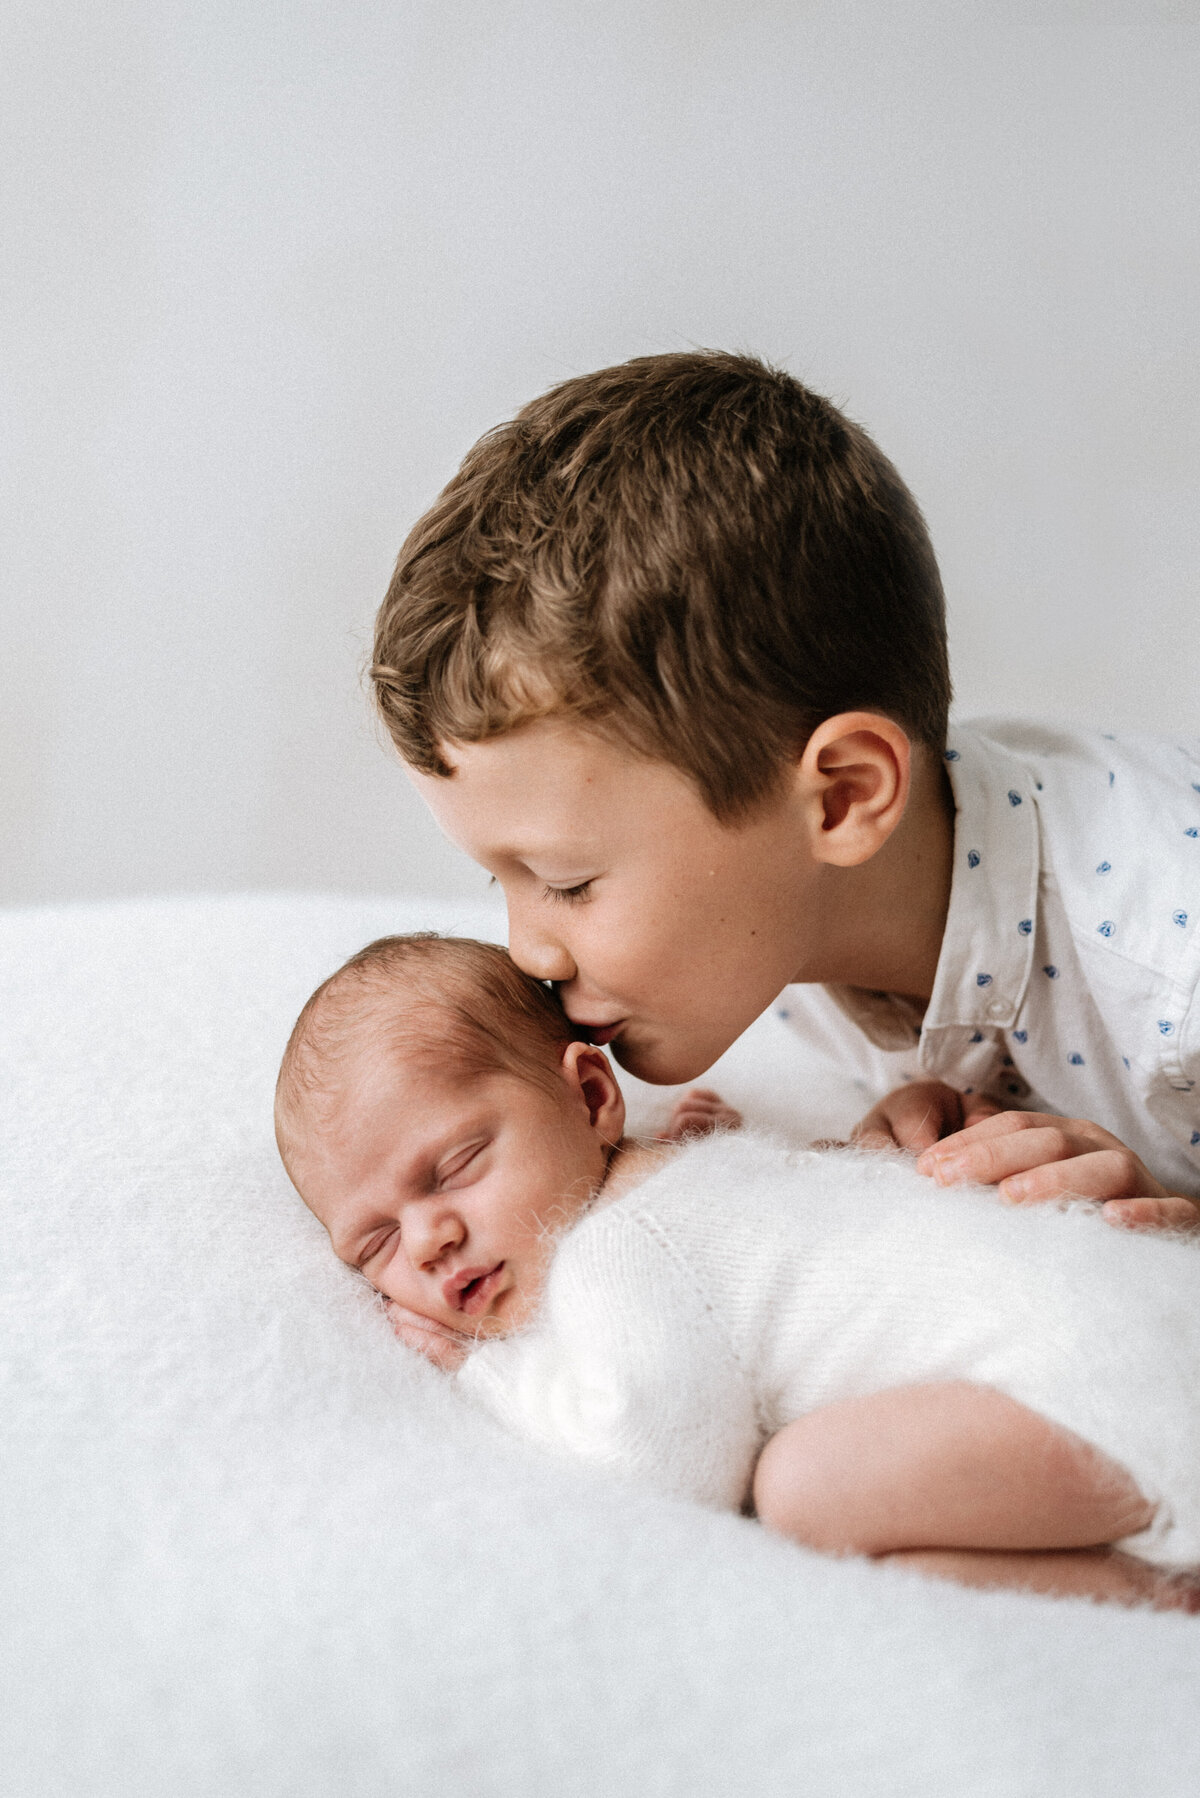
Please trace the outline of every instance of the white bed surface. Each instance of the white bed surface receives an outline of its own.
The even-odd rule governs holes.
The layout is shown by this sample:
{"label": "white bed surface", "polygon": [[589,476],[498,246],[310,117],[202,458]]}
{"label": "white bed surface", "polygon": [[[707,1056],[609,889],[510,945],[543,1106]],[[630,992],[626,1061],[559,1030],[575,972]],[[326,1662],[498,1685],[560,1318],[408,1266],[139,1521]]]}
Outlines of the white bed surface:
{"label": "white bed surface", "polygon": [[[808,1798],[1194,1797],[1200,1783],[1200,1620],[962,1591],[859,1563],[830,1563],[765,1537],[751,1522],[658,1501],[508,1443],[453,1398],[433,1371],[398,1347],[364,1285],[337,1264],[277,1165],[269,1120],[275,1065],[297,1008],[315,983],[373,934],[436,926],[498,935],[498,914],[457,912],[446,903],[282,897],[153,902],[0,914],[0,1077],[3,1083],[3,1503],[5,1554],[0,1766],[18,1798],[368,1797],[411,1793],[511,1798],[803,1793]],[[726,1058],[718,1083],[760,1121],[806,1134],[844,1127],[859,1107],[808,1065],[784,1026],[767,1017]],[[646,1120],[667,1096],[631,1090],[633,1116]]]}

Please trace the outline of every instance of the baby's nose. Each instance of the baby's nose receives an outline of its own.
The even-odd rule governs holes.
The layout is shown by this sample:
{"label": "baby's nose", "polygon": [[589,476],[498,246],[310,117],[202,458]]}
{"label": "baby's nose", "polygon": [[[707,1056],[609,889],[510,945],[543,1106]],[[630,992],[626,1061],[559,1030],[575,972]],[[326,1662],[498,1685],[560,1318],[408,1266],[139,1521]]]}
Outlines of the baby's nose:
{"label": "baby's nose", "polygon": [[428,1202],[422,1200],[407,1232],[412,1259],[420,1267],[434,1266],[446,1254],[461,1245],[466,1233],[462,1222],[451,1209],[439,1205],[436,1209]]}

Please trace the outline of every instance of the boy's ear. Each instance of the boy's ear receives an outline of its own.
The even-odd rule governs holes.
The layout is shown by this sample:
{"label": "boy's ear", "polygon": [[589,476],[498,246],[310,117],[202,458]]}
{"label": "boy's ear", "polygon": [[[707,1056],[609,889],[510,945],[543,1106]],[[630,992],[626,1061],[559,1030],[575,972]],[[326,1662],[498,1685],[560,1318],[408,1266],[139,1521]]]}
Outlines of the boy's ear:
{"label": "boy's ear", "polygon": [[903,728],[882,714],[870,712],[848,712],[827,719],[811,734],[798,764],[797,779],[807,800],[812,827],[811,846],[816,859],[833,866],[852,867],[867,861],[887,841],[903,816],[909,795],[912,770],[912,744]]}
{"label": "boy's ear", "polygon": [[606,1143],[616,1144],[624,1134],[625,1104],[618,1082],[606,1057],[601,1050],[583,1042],[575,1041],[567,1045],[562,1057],[562,1071],[569,1084],[578,1091],[587,1106],[591,1124]]}

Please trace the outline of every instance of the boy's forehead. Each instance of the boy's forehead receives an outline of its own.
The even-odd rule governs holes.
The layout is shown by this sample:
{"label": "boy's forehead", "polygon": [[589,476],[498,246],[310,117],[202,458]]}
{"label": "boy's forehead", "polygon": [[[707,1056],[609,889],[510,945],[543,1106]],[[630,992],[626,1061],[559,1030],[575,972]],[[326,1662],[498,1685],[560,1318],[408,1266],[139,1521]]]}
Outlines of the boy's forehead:
{"label": "boy's forehead", "polygon": [[585,853],[636,822],[639,815],[658,813],[665,804],[678,811],[679,789],[689,784],[671,765],[637,757],[570,720],[539,720],[478,744],[443,743],[438,747],[452,774],[448,777],[407,771],[446,834],[466,847],[486,846],[494,854],[533,855],[569,845]]}

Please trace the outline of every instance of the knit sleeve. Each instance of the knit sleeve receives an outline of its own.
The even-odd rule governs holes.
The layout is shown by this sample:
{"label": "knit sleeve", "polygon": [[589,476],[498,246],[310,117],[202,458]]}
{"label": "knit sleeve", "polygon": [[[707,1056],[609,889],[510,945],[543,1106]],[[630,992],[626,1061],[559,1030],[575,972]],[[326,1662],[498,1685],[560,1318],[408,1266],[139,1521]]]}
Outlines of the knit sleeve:
{"label": "knit sleeve", "polygon": [[753,1468],[762,1440],[753,1393],[717,1318],[692,1284],[687,1267],[636,1217],[614,1209],[587,1221],[559,1248],[536,1324],[518,1336],[481,1344],[456,1376],[460,1388],[515,1432],[546,1447],[582,1458],[662,1492],[719,1508],[738,1509],[748,1496]]}

